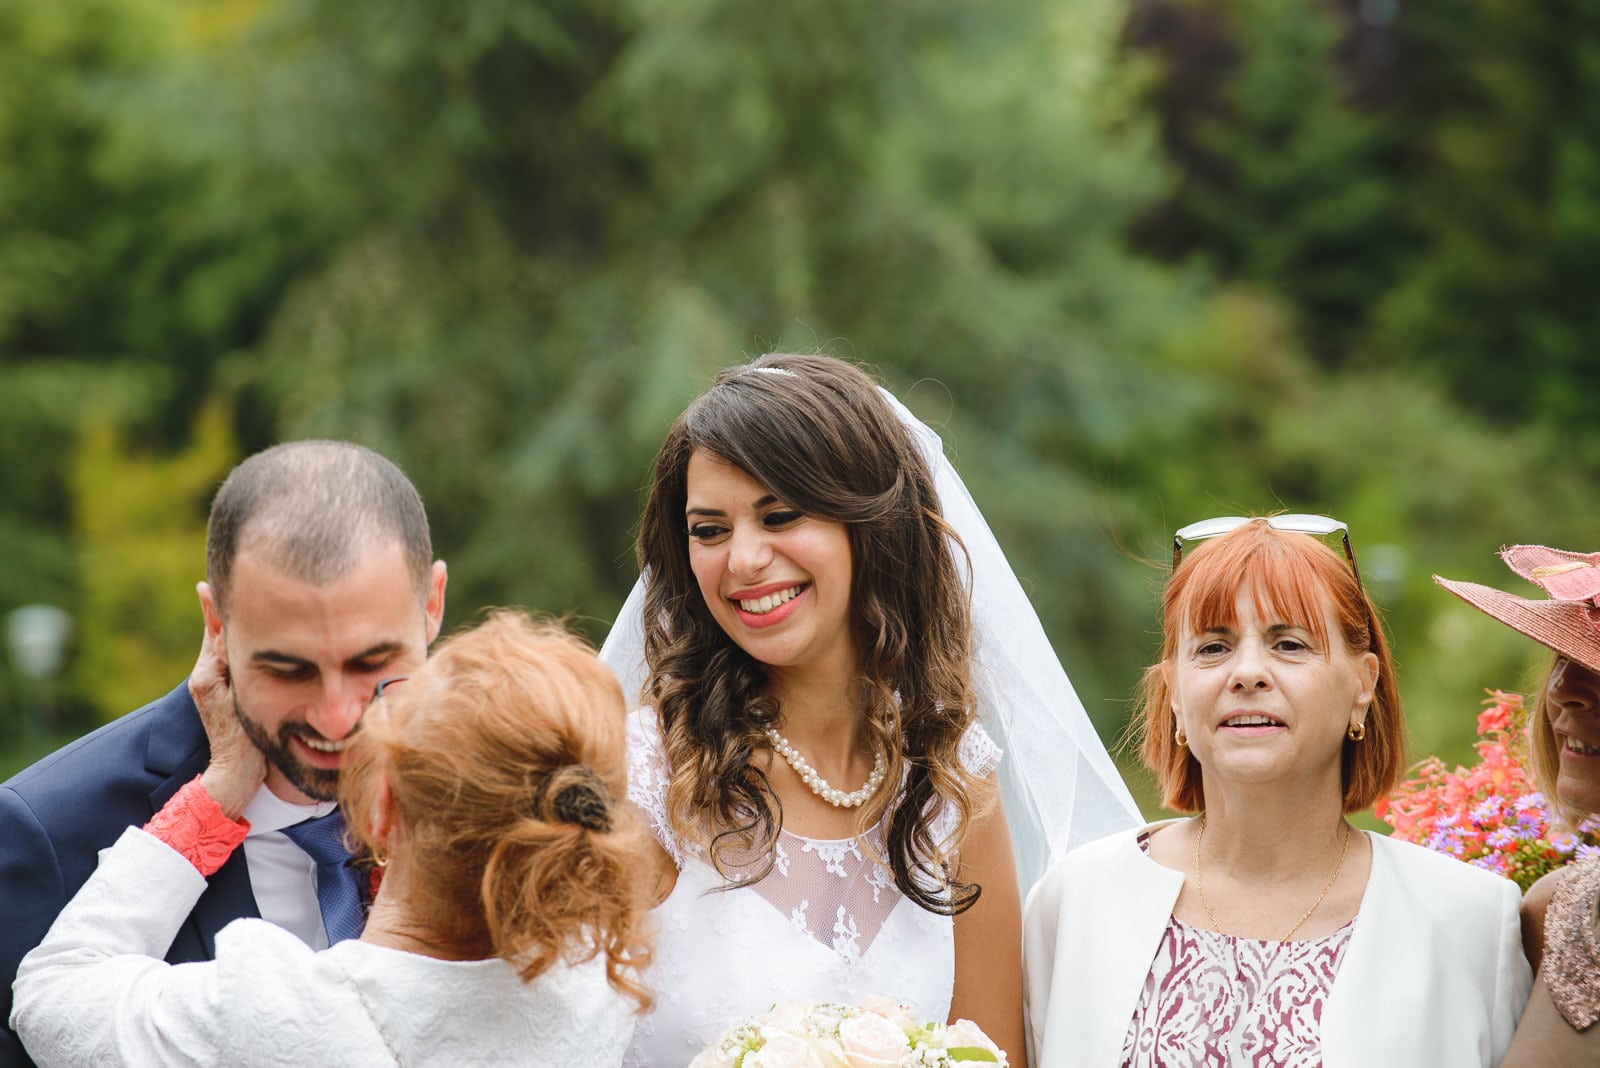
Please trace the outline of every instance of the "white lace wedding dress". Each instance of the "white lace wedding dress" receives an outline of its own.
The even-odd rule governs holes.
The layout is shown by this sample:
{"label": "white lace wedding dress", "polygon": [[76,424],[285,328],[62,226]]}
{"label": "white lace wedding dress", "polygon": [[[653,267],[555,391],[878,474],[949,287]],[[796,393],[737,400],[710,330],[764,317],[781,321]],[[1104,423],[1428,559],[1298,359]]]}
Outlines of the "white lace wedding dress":
{"label": "white lace wedding dress", "polygon": [[[675,889],[654,912],[656,942],[652,965],[645,978],[657,998],[653,1012],[639,1019],[624,1065],[634,1068],[681,1068],[731,1024],[791,997],[851,1002],[880,994],[908,1004],[920,1019],[945,1020],[949,1011],[954,979],[953,920],[924,910],[898,892],[891,876],[853,839],[819,841],[780,831],[774,869],[762,880],[728,889],[701,851],[677,840],[667,820],[665,798],[669,772],[654,712],[646,707],[629,718],[629,797],[647,816],[652,832],[679,866]],[[962,739],[961,762],[974,773],[987,776],[998,766],[1001,752],[976,723]],[[936,839],[950,834],[954,816],[935,824]],[[880,827],[873,827],[866,837],[882,855]]]}

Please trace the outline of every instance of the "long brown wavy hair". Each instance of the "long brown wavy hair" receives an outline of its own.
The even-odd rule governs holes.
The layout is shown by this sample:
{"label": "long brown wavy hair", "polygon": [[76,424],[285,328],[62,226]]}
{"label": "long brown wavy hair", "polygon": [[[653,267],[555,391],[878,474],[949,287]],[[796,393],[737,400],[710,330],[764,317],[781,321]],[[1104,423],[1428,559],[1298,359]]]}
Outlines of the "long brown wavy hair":
{"label": "long brown wavy hair", "polygon": [[[953,555],[960,544],[941,514],[931,474],[916,444],[867,373],[826,356],[768,354],[748,365],[729,368],[676,420],[657,456],[636,550],[648,583],[645,607],[646,701],[655,707],[671,772],[666,807],[676,834],[706,847],[723,878],[755,856],[754,879],[770,873],[783,812],[758,756],[771,750],[764,728],[783,724],[783,710],[769,691],[766,669],[729,638],[711,615],[691,571],[685,518],[688,462],[698,449],[733,464],[787,505],[804,514],[846,524],[852,556],[851,631],[860,672],[869,745],[887,758],[888,783],[905,782],[884,816],[886,862],[900,891],[927,911],[952,915],[972,906],[982,887],[956,880],[952,855],[972,822],[993,807],[995,790],[960,764],[958,746],[976,714],[971,678],[970,597]],[[956,813],[956,832],[949,846],[934,839],[933,823],[945,810]],[[866,831],[867,807],[858,812],[857,835]]]}
{"label": "long brown wavy hair", "polygon": [[367,820],[348,818],[349,833],[370,852],[407,864],[414,896],[411,904],[427,936],[467,958],[501,957],[512,963],[526,982],[558,963],[603,957],[611,985],[647,1008],[652,999],[638,974],[649,958],[645,929],[652,845],[642,822],[623,800],[626,789],[625,705],[619,684],[586,644],[555,622],[536,622],[520,612],[500,610],[480,625],[448,637],[410,680],[385,692],[383,703],[364,718],[340,781],[340,803],[347,815],[373,812],[381,782],[387,782],[402,832],[378,843]]}

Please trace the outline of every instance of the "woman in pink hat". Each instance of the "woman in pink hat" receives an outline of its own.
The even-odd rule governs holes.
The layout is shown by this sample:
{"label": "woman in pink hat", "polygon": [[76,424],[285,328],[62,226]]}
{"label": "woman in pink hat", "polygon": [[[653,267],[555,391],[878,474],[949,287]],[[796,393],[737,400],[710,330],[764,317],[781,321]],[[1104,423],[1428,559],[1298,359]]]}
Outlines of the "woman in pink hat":
{"label": "woman in pink hat", "polygon": [[[1535,778],[1558,820],[1570,826],[1600,811],[1600,553],[1582,554],[1536,546],[1512,546],[1500,554],[1514,572],[1546,590],[1547,599],[1527,599],[1484,586],[1435,577],[1436,582],[1480,610],[1555,651],[1555,659],[1534,701],[1529,730]],[[1524,948],[1537,973],[1535,988],[1503,1065],[1593,1065],[1600,1059],[1600,925],[1600,856],[1579,860],[1542,878],[1525,896],[1522,909]]]}

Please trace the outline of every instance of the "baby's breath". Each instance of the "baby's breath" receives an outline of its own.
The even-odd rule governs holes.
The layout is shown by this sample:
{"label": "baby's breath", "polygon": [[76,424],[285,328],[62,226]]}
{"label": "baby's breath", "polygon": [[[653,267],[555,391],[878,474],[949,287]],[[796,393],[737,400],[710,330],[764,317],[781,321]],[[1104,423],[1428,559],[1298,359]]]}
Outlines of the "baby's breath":
{"label": "baby's breath", "polygon": [[[991,1055],[979,1048],[950,1051],[946,1024],[936,1021],[918,1023],[910,1021],[904,1007],[869,998],[866,1005],[825,1002],[811,1004],[800,1014],[797,1003],[775,1006],[768,1013],[731,1026],[707,1051],[724,1068],[740,1068],[750,1055],[757,1053],[764,1047],[772,1034],[782,1032],[829,1044],[832,1051],[843,1061],[841,1026],[844,1021],[870,1014],[889,1020],[905,1035],[907,1045],[898,1062],[899,1068],[954,1068],[973,1055],[988,1059]],[[1007,1063],[1002,1053],[998,1060],[988,1061],[1003,1066]]]}

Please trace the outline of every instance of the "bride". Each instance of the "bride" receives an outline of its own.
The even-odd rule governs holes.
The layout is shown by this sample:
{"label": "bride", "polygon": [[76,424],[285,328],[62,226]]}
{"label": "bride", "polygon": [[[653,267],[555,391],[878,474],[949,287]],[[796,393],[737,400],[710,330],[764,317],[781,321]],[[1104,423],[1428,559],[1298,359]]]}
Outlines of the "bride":
{"label": "bride", "polygon": [[[630,719],[630,799],[646,813],[660,848],[658,944],[647,982],[657,991],[657,1010],[638,1024],[628,1064],[684,1064],[733,1021],[790,998],[847,1001],[881,993],[904,1002],[922,1019],[970,1018],[1022,1065],[1019,865],[1007,817],[1022,819],[1021,870],[1029,881],[1065,844],[1133,825],[1138,814],[1086,719],[1015,580],[931,433],[857,368],[829,357],[775,354],[727,371],[679,417],[659,452],[637,546],[644,575],[601,654],[648,705]],[[1025,735],[1037,774],[1007,775],[992,733]]]}

